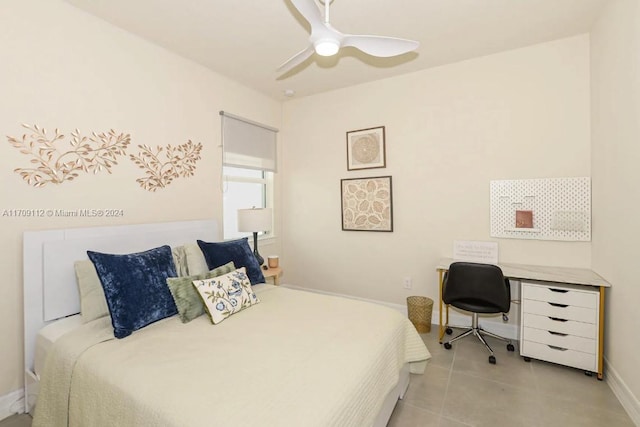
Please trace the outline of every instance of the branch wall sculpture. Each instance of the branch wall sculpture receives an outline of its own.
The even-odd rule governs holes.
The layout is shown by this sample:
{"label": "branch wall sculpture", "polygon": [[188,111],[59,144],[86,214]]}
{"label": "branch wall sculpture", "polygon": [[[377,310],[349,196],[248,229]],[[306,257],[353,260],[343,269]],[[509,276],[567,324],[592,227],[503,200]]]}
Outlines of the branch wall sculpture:
{"label": "branch wall sculpture", "polygon": [[[66,181],[71,181],[78,177],[80,172],[96,174],[104,169],[111,175],[113,166],[118,164],[116,157],[126,155],[126,150],[131,141],[130,135],[112,130],[106,133],[92,132],[91,136],[82,136],[78,129],[71,132],[70,149],[62,152],[56,147],[66,138],[57,128],[50,138],[45,129],[36,125],[31,126],[24,124],[22,126],[31,132],[19,138],[7,136],[8,142],[23,154],[31,156],[32,168],[18,168],[14,169],[28,184],[37,188],[50,184],[61,184]],[[145,176],[135,180],[145,190],[154,192],[160,188],[165,188],[176,178],[194,176],[196,164],[201,157],[202,144],[189,141],[175,147],[171,145],[159,146],[154,150],[149,145],[137,145],[142,150],[136,155],[129,155],[130,159],[140,168],[145,170]]]}
{"label": "branch wall sculpture", "polygon": [[55,128],[55,135],[49,138],[45,129],[36,125],[30,126],[23,123],[23,127],[30,130],[31,134],[24,134],[21,139],[7,136],[8,142],[23,154],[32,156],[33,168],[18,168],[14,169],[28,184],[38,188],[50,184],[60,184],[66,181],[71,181],[79,176],[78,172],[97,173],[104,170],[111,174],[111,167],[117,164],[116,156],[125,155],[125,150],[130,142],[130,135],[122,133],[117,134],[113,129],[106,133],[100,133],[92,132],[92,137],[81,136],[79,129],[71,132],[70,150],[63,152],[58,151],[55,144],[66,137]]}
{"label": "branch wall sculpture", "polygon": [[[166,150],[161,146],[157,146],[156,152],[150,147],[146,145],[137,145],[142,151],[138,152],[138,156],[130,155],[130,159],[140,168],[145,170],[145,176],[136,180],[143,189],[154,192],[158,189],[166,187],[176,178],[194,176],[196,162],[201,159],[200,154],[202,147],[201,143],[194,144],[190,139],[187,143],[174,147],[170,145],[166,145]],[[160,159],[162,154],[165,159]]]}

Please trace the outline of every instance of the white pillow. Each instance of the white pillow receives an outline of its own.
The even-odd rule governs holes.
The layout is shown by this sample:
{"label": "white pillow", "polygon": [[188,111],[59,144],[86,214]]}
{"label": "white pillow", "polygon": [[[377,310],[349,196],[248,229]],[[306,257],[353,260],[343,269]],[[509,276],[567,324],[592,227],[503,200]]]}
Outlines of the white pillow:
{"label": "white pillow", "polygon": [[104,316],[109,315],[109,311],[106,300],[103,288],[93,263],[89,260],[83,260],[74,262],[74,266],[80,297],[81,312],[83,323],[86,323]]}
{"label": "white pillow", "polygon": [[183,245],[186,258],[187,268],[188,272],[187,276],[199,275],[209,273],[209,269],[203,254],[198,244],[194,242],[195,243],[191,243]]}
{"label": "white pillow", "polygon": [[218,324],[231,315],[260,302],[256,295],[252,290],[250,281],[246,273],[246,269],[243,267],[230,273],[210,279],[193,281],[193,285],[200,294],[211,319],[213,324]]}
{"label": "white pillow", "polygon": [[176,247],[172,247],[172,255],[174,262],[175,267],[178,277],[184,277],[188,276],[188,269],[186,253],[184,246],[178,246]]}

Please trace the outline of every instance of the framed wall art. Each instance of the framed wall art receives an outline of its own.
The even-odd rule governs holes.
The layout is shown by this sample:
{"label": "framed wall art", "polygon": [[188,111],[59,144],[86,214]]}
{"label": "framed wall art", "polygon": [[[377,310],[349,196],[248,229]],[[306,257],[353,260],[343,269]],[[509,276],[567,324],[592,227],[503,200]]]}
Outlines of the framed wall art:
{"label": "framed wall art", "polygon": [[392,199],[392,176],[387,176],[362,178],[341,179],[341,186],[342,231],[370,231],[393,232]]}
{"label": "framed wall art", "polygon": [[378,168],[383,168],[386,166],[385,143],[385,126],[370,128],[346,132],[347,142],[347,170],[352,170]]}

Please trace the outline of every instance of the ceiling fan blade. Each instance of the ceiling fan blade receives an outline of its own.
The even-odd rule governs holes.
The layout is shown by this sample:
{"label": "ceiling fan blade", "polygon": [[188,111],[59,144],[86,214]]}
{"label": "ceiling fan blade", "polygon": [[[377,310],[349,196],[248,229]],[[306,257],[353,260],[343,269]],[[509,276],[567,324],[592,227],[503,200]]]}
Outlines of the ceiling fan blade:
{"label": "ceiling fan blade", "polygon": [[290,58],[277,68],[277,72],[285,73],[289,71],[306,60],[308,58],[314,53],[314,49],[313,45],[309,45],[308,47],[297,53]]}
{"label": "ceiling fan blade", "polygon": [[416,50],[419,46],[419,42],[405,39],[390,37],[367,35],[344,35],[342,42],[342,46],[352,46],[370,55],[378,57],[390,57],[399,55]]}
{"label": "ceiling fan blade", "polygon": [[311,25],[312,29],[318,27],[324,26],[324,22],[321,13],[314,0],[290,0],[293,5],[299,12]]}

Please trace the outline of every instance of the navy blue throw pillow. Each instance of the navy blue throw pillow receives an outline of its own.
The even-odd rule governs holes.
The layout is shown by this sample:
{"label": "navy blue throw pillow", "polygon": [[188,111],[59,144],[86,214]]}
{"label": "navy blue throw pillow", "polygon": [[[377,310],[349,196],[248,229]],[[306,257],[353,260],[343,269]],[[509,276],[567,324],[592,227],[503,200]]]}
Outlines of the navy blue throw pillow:
{"label": "navy blue throw pillow", "polygon": [[138,253],[119,255],[87,251],[88,256],[93,263],[102,284],[109,309],[116,338],[124,338],[133,332],[161,319],[177,314],[177,309],[166,282],[166,278],[177,276],[170,246],[164,246]]}
{"label": "navy blue throw pillow", "polygon": [[233,262],[237,268],[245,267],[251,284],[266,283],[261,269],[248,243],[248,238],[244,238],[236,240],[212,243],[196,240],[203,254],[209,269],[210,270],[231,262]]}

